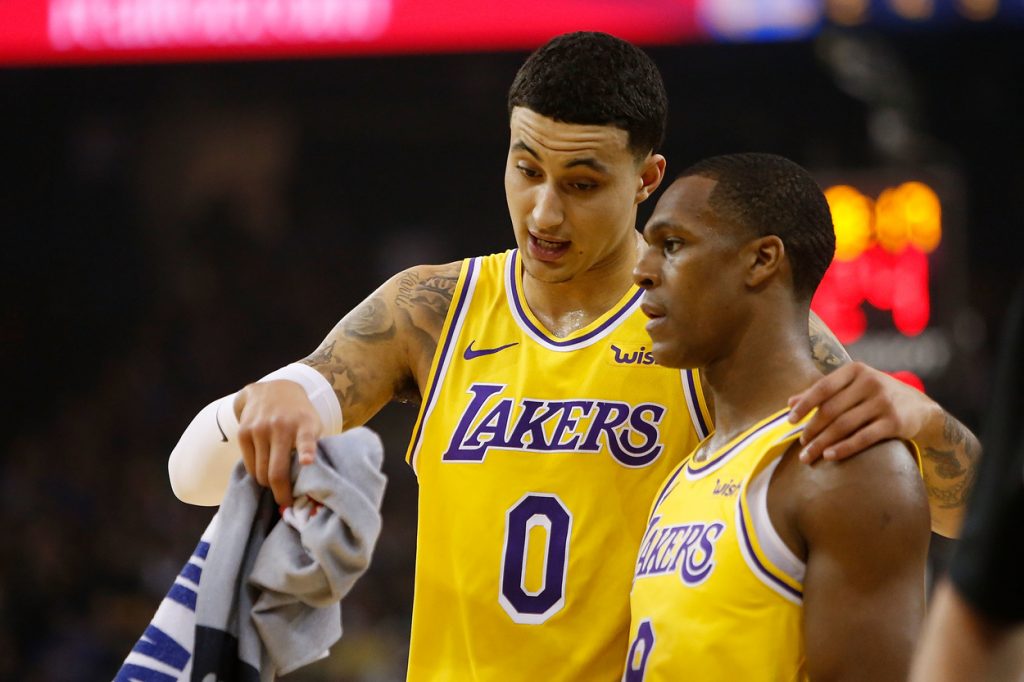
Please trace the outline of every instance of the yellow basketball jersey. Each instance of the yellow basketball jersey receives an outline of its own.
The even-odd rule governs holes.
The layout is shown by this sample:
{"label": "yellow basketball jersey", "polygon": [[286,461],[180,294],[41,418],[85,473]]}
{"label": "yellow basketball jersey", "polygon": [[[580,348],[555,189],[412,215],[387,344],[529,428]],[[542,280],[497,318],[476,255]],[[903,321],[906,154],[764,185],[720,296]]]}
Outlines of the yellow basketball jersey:
{"label": "yellow basketball jersey", "polygon": [[627,646],[632,568],[650,504],[661,482],[707,433],[710,422],[696,375],[654,365],[637,287],[632,287],[609,312],[566,338],[553,337],[526,306],[517,251],[465,260],[439,344],[407,456],[419,479],[418,549],[409,670],[409,680],[599,681],[619,679]]}
{"label": "yellow basketball jersey", "polygon": [[683,679],[714,681],[776,682],[806,679],[802,625],[802,584],[805,566],[779,537],[767,515],[767,492],[772,472],[813,413],[794,426],[788,420],[788,408],[755,424],[700,464],[689,458],[672,473],[655,500],[634,567],[634,583],[631,595],[631,630],[624,682],[677,681]]}

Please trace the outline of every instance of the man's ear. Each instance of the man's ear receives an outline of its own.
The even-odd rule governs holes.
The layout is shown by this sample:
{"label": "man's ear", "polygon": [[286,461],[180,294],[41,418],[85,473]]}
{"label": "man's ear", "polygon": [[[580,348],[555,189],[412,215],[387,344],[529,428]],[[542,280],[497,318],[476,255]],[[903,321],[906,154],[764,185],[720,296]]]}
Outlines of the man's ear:
{"label": "man's ear", "polygon": [[666,166],[666,160],[663,155],[651,153],[642,163],[640,170],[640,185],[638,188],[635,199],[636,204],[641,203],[651,196],[660,185],[664,178]]}
{"label": "man's ear", "polygon": [[750,241],[746,247],[749,264],[745,281],[746,285],[753,288],[759,287],[766,283],[782,269],[786,261],[785,256],[785,249],[783,241],[777,235],[768,235]]}

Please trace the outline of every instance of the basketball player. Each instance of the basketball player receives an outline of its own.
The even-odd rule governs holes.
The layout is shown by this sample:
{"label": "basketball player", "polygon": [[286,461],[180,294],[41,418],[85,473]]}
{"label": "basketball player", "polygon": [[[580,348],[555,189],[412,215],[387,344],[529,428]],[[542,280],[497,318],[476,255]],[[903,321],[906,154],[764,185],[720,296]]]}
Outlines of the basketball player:
{"label": "basketball player", "polygon": [[656,363],[673,368],[702,367],[705,388],[714,396],[716,429],[670,476],[655,499],[637,560],[631,599],[632,627],[625,682],[664,680],[905,680],[924,607],[925,564],[929,537],[928,503],[915,455],[899,440],[876,443],[849,460],[801,465],[799,436],[808,419],[791,420],[787,399],[822,378],[805,342],[810,300],[834,253],[835,238],[826,198],[806,171],[784,158],[762,154],[742,154],[710,158],[691,167],[664,193],[643,232],[648,244],[635,270]]}
{"label": "basketball player", "polygon": [[[668,472],[712,427],[698,374],[654,365],[632,274],[639,249],[635,210],[662,181],[666,160],[657,152],[664,134],[667,96],[653,62],[639,49],[605,34],[579,33],[558,37],[533,54],[517,75],[509,94],[510,142],[504,182],[518,250],[445,265],[415,267],[398,274],[342,319],[313,355],[206,407],[186,430],[170,459],[172,486],[185,501],[217,505],[240,450],[248,470],[285,505],[290,499],[291,450],[307,462],[319,435],[363,424],[390,400],[422,401],[407,457],[420,481],[417,566],[409,670],[411,680],[614,679],[621,673],[629,620],[628,592],[633,562],[651,498]],[[891,433],[896,408],[883,398],[880,411],[818,439],[817,447],[838,446],[866,431],[874,438],[916,434]],[[920,393],[898,409],[919,427],[945,415]],[[836,364],[843,351],[825,332],[815,330],[813,342],[824,365]],[[821,400],[844,399],[871,370],[859,364],[852,380],[830,390]],[[963,445],[950,445],[940,429],[930,447],[951,451],[964,462]],[[935,478],[935,489],[945,491],[962,481]],[[883,380],[870,392],[872,400],[893,386]]]}

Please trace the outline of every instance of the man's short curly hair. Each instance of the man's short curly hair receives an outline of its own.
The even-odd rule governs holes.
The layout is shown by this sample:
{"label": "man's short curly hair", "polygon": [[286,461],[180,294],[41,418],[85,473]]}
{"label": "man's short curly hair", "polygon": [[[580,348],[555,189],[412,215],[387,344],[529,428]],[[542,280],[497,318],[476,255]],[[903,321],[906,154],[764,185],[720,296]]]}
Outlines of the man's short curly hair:
{"label": "man's short curly hair", "polygon": [[809,172],[797,164],[781,156],[759,153],[742,153],[712,157],[699,161],[682,172],[679,177],[703,177],[718,181],[709,198],[709,206],[718,215],[759,236],[776,235],[783,241],[793,274],[794,294],[801,298],[811,298],[833,258],[835,249],[835,235],[830,209],[822,191]]}
{"label": "man's short curly hair", "polygon": [[517,73],[508,94],[508,110],[510,117],[514,107],[521,106],[558,121],[575,124],[613,125],[628,132],[630,148],[639,158],[658,150],[664,140],[667,116],[667,97],[662,77],[650,57],[636,46],[610,35],[596,32],[576,32],[558,36],[532,53]]}

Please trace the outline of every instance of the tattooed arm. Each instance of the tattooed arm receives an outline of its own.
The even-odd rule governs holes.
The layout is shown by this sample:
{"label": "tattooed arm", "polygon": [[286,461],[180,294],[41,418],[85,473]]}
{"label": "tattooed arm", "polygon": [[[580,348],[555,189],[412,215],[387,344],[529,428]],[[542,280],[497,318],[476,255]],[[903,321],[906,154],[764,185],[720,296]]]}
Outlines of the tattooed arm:
{"label": "tattooed arm", "polygon": [[327,336],[315,353],[300,361],[318,371],[331,382],[342,409],[346,428],[364,424],[390,400],[417,401],[426,380],[443,323],[448,311],[460,268],[460,262],[441,266],[418,266],[396,275],[343,318]]}
{"label": "tattooed arm", "polygon": [[[324,376],[333,388],[340,405],[345,428],[364,424],[391,400],[417,399],[425,382],[462,264],[455,263],[441,266],[417,266],[394,276],[344,317],[324,339],[317,351],[301,361]],[[270,380],[250,384],[237,394],[233,405],[239,422],[238,444],[245,466],[261,485],[270,486],[279,505],[291,504],[291,466],[293,450],[299,453],[300,461],[311,462],[324,425],[302,387],[290,380]]]}
{"label": "tattooed arm", "polygon": [[812,352],[821,370],[828,375],[800,394],[791,398],[792,420],[797,421],[815,406],[819,411],[803,431],[801,441],[805,446],[801,459],[809,463],[821,456],[827,459],[842,459],[857,453],[885,439],[900,438],[916,443],[922,454],[923,475],[928,494],[933,532],[955,538],[961,524],[969,492],[976,476],[982,446],[974,434],[925,394],[891,377],[860,362],[852,362],[845,350],[824,323],[812,313],[809,329]]}

